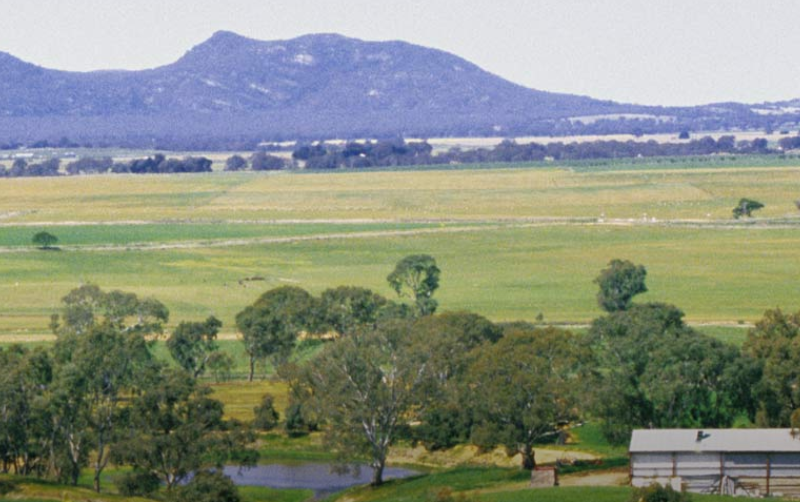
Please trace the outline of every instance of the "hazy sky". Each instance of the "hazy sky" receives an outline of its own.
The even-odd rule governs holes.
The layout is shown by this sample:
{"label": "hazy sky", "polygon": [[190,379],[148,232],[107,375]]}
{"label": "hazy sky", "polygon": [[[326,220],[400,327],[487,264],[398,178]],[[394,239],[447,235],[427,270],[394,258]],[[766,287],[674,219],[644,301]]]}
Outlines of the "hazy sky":
{"label": "hazy sky", "polygon": [[96,69],[139,69],[168,64],[221,28],[262,40],[285,39],[308,33],[333,32],[368,40],[403,40],[448,51],[465,58],[494,73],[527,87],[644,104],[685,105],[724,101],[756,102],[800,98],[800,64],[796,56],[800,42],[800,0],[283,0],[0,0],[0,50],[48,68],[82,71]]}

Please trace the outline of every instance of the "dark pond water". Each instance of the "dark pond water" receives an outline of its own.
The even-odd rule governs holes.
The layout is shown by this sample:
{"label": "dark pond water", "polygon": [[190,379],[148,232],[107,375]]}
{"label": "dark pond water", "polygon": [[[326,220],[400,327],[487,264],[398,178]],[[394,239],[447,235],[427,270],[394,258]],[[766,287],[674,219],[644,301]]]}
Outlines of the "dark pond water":
{"label": "dark pond water", "polygon": [[[310,489],[315,492],[316,497],[327,495],[355,485],[366,484],[371,481],[372,470],[366,465],[361,466],[360,473],[337,474],[331,471],[331,465],[326,463],[303,463],[301,464],[269,464],[261,465],[248,469],[241,469],[237,467],[225,467],[224,472],[238,485],[263,486],[275,488],[291,488]],[[388,467],[384,471],[384,480],[409,477],[419,473],[408,469]]]}

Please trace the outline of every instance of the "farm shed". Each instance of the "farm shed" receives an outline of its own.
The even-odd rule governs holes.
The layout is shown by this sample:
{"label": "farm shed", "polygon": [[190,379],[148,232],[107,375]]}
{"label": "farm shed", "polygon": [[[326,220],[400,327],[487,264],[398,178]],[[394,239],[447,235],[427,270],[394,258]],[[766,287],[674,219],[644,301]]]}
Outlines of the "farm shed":
{"label": "farm shed", "polygon": [[698,493],[759,496],[770,495],[800,498],[800,437],[790,429],[656,429],[633,431],[629,452],[631,464],[631,484],[637,487],[647,486],[655,482]]}

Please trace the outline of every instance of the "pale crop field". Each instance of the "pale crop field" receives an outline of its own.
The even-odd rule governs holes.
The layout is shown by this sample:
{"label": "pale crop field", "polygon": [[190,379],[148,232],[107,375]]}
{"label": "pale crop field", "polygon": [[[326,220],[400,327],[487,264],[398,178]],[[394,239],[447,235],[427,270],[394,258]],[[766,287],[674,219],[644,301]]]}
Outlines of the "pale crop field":
{"label": "pale crop field", "polygon": [[[408,254],[425,253],[435,256],[442,270],[441,288],[436,294],[442,310],[471,310],[497,321],[532,320],[541,313],[546,321],[584,324],[598,315],[593,280],[611,258],[625,258],[647,266],[649,291],[640,300],[672,302],[682,308],[691,322],[732,323],[753,322],[768,308],[800,309],[800,213],[793,202],[800,197],[800,167],[608,170],[600,172],[538,167],[408,171],[314,173],[215,173],[199,175],[91,176],[54,179],[1,179],[0,188],[0,334],[17,336],[47,332],[49,317],[69,290],[85,282],[159,298],[171,311],[170,325],[215,314],[224,321],[224,331],[233,332],[234,315],[267,289],[284,284],[300,285],[314,293],[343,284],[368,287],[388,297],[395,297],[384,279],[397,261]],[[766,204],[753,225],[731,226],[730,210],[740,197],[754,198]],[[58,235],[63,251],[38,251],[27,243],[39,229]]]}
{"label": "pale crop field", "polygon": [[574,172],[567,168],[517,168],[368,172],[304,173],[218,173],[187,175],[115,175],[38,179],[0,179],[0,222],[122,222],[126,221],[370,219],[394,220],[493,219],[529,217],[582,217],[639,218],[645,214],[658,218],[729,218],[732,206],[743,196],[758,199],[767,206],[758,216],[781,217],[800,215],[793,203],[800,195],[800,167],[660,170],[654,169],[599,172]]}

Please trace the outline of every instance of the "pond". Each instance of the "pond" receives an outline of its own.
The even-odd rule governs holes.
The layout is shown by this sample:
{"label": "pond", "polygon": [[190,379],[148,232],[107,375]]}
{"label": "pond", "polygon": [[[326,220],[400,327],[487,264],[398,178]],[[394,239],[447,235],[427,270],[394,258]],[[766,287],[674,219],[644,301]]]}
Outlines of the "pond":
{"label": "pond", "polygon": [[[332,465],[327,463],[299,463],[297,464],[266,464],[247,469],[231,466],[224,467],[224,472],[238,485],[261,486],[286,489],[290,488],[309,489],[314,491],[317,499],[355,485],[367,484],[371,481],[372,469],[367,465],[362,465],[360,471],[357,475],[353,472],[340,475],[332,472]],[[403,478],[415,475],[420,473],[409,469],[386,467],[384,471],[384,480]]]}

